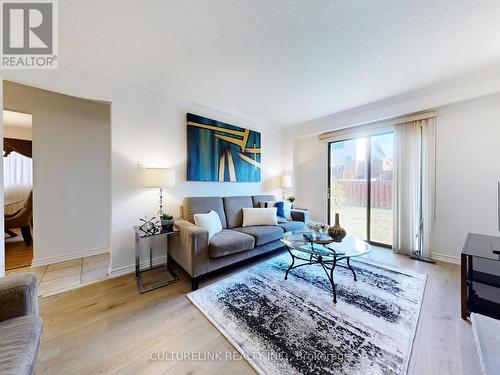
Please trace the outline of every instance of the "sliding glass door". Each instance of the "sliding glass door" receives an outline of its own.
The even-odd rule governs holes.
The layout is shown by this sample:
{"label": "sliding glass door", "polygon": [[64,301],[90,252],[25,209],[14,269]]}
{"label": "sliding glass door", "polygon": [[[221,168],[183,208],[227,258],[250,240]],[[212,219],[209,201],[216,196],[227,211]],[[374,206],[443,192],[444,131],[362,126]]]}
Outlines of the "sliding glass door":
{"label": "sliding glass door", "polygon": [[330,143],[330,168],[329,204],[330,208],[329,217],[329,225],[334,225],[335,213],[339,213],[341,221],[341,226],[350,234],[363,239],[368,239],[367,212],[367,181],[368,177],[367,150],[368,142],[367,138],[359,138],[343,141]]}
{"label": "sliding glass door", "polygon": [[361,137],[329,143],[329,224],[334,225],[335,213],[339,213],[342,227],[350,234],[372,243],[387,246],[392,246],[392,234],[393,220],[392,216],[393,188],[393,132],[365,137]]}
{"label": "sliding glass door", "polygon": [[393,145],[394,139],[393,133],[387,133],[371,137],[370,174],[370,212],[370,234],[369,241],[392,246],[393,220],[393,192],[394,184],[393,175],[394,149]]}

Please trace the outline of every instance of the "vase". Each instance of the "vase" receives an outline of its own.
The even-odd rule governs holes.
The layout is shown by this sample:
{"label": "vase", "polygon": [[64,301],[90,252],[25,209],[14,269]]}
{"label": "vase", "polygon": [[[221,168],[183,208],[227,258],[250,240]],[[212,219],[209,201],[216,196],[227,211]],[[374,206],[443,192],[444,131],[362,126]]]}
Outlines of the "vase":
{"label": "vase", "polygon": [[335,225],[329,228],[328,232],[329,236],[333,239],[334,242],[341,242],[344,237],[346,236],[346,232],[340,225],[339,213],[335,213]]}
{"label": "vase", "polygon": [[173,219],[167,220],[161,219],[161,223],[162,227],[166,229],[168,231],[172,231],[174,226],[174,221]]}

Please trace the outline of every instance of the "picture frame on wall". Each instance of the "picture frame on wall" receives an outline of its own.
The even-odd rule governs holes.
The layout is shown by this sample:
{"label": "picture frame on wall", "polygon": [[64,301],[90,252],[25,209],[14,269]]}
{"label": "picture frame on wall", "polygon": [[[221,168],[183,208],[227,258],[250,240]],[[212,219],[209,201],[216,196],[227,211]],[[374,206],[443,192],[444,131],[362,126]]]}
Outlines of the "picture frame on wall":
{"label": "picture frame on wall", "polygon": [[193,114],[187,113],[186,119],[187,125],[187,181],[237,182],[261,182],[261,133],[256,131],[229,124]]}

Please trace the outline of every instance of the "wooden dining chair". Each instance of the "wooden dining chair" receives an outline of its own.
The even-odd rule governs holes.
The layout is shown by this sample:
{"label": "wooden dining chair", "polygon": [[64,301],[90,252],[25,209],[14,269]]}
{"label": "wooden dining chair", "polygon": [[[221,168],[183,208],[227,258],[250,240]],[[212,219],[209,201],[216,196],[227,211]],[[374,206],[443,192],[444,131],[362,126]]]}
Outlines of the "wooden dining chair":
{"label": "wooden dining chair", "polygon": [[5,215],[5,231],[16,228],[20,228],[24,241],[28,247],[32,242],[31,228],[32,220],[33,205],[32,200],[32,192],[31,190],[23,208],[12,214]]}

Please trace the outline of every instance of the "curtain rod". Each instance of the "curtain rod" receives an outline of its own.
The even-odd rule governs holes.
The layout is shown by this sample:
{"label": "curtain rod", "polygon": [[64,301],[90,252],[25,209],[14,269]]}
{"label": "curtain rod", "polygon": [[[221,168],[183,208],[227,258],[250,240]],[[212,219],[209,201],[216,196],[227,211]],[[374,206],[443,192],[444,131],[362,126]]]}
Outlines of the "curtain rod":
{"label": "curtain rod", "polygon": [[432,118],[438,116],[438,111],[425,111],[427,112],[422,112],[378,120],[371,121],[355,125],[349,126],[335,130],[319,134],[319,139],[322,140],[335,137],[340,135],[362,131],[366,131],[374,129],[397,125],[403,123],[422,120]]}

